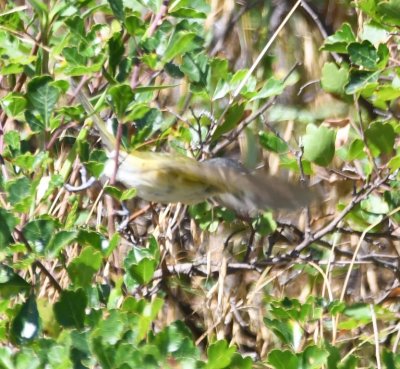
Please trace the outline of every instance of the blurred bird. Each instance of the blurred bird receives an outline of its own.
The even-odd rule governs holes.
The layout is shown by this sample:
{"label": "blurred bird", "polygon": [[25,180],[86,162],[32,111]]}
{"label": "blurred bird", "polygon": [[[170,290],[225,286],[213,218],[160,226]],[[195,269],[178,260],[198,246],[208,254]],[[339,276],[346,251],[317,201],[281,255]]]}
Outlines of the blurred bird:
{"label": "blurred bird", "polygon": [[[118,166],[116,174],[116,180],[128,188],[136,188],[138,196],[147,201],[162,203],[175,203],[194,204],[210,199],[214,199],[222,205],[230,208],[240,214],[253,214],[260,210],[271,209],[296,209],[307,205],[314,197],[314,193],[308,189],[290,183],[285,180],[258,172],[252,173],[237,162],[230,159],[216,158],[200,162],[192,158],[164,153],[144,152],[136,150],[128,152],[122,149],[118,153]],[[85,93],[80,89],[77,93],[77,98],[93,121],[108,152],[108,158],[102,174],[109,178],[113,176],[115,169],[116,139],[107,128],[104,122],[97,114]]]}

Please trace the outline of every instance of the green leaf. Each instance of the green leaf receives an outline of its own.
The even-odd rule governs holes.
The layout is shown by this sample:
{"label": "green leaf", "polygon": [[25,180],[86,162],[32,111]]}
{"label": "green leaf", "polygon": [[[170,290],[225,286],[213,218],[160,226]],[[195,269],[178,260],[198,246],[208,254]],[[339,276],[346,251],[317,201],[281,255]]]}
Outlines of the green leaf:
{"label": "green leaf", "polygon": [[380,24],[376,22],[372,21],[371,22],[365,23],[364,22],[361,37],[362,40],[366,40],[370,41],[373,45],[382,45],[387,42],[389,36],[389,32]]}
{"label": "green leaf", "polygon": [[170,88],[176,87],[178,85],[150,85],[148,86],[140,86],[133,89],[133,92],[136,93],[142,93],[146,92],[157,91]]}
{"label": "green leaf", "polygon": [[155,260],[153,260],[146,258],[141,259],[137,264],[133,264],[129,267],[128,271],[131,277],[139,284],[146,284],[151,281],[152,278],[156,269],[157,263]]}
{"label": "green leaf", "polygon": [[4,264],[0,263],[0,297],[3,299],[9,299],[10,297],[18,295],[20,293],[24,293],[28,292],[30,288],[30,284],[17,274],[13,270],[13,269],[8,266]]}
{"label": "green leaf", "polygon": [[120,33],[114,33],[112,37],[108,40],[109,56],[109,67],[112,74],[115,74],[117,70],[118,64],[119,66],[124,56],[125,48],[124,43],[122,39],[122,34]]}
{"label": "green leaf", "polygon": [[381,101],[385,101],[383,102],[394,100],[400,97],[400,91],[398,87],[390,85],[379,85],[375,90],[373,95],[375,100]]}
{"label": "green leaf", "polygon": [[15,64],[11,64],[5,66],[0,69],[0,75],[7,76],[5,75],[10,75],[22,73],[24,71],[24,67],[23,65]]}
{"label": "green leaf", "polygon": [[43,128],[46,129],[49,125],[51,115],[57,102],[59,98],[60,93],[58,88],[55,87],[50,83],[54,80],[49,76],[40,76],[38,77],[34,77],[28,84],[26,97],[28,102],[28,106],[27,109],[32,112],[37,111],[42,119],[44,126]]}
{"label": "green leaf", "polygon": [[304,152],[304,158],[313,162],[321,166],[327,166],[332,160],[334,156],[335,150],[335,139],[336,135],[335,131],[331,129],[324,126],[317,127],[313,124],[309,124],[306,129],[306,134],[303,138]]}
{"label": "green leaf", "polygon": [[4,141],[11,149],[15,150],[20,151],[21,147],[21,139],[20,135],[18,131],[9,131],[5,133],[4,137]]}
{"label": "green leaf", "polygon": [[39,358],[37,353],[34,350],[23,347],[19,352],[17,352],[14,358],[15,364],[15,368],[18,369],[28,368],[31,369],[41,369],[42,366]]}
{"label": "green leaf", "polygon": [[144,35],[145,32],[144,23],[142,19],[135,15],[129,15],[129,16],[125,18],[124,23],[127,31],[130,35],[135,36],[140,36]]}
{"label": "green leaf", "polygon": [[381,19],[384,24],[389,24],[395,26],[400,26],[400,0],[389,0],[385,1],[380,1],[378,4],[377,8],[377,12],[379,15]]}
{"label": "green leaf", "polygon": [[85,311],[87,304],[87,297],[83,289],[79,289],[75,291],[70,291],[66,290],[61,292],[60,296],[59,301],[55,303],[53,308],[55,316],[58,322],[63,326],[67,328],[74,328],[81,329],[84,327],[85,315]]}
{"label": "green leaf", "polygon": [[351,26],[347,23],[343,23],[340,29],[334,34],[326,38],[323,46],[322,50],[341,53],[347,53],[347,48],[348,44],[356,41],[356,38],[352,30]]}
{"label": "green leaf", "polygon": [[207,84],[207,77],[209,69],[208,58],[204,55],[199,55],[185,54],[182,59],[183,59],[183,63],[180,67],[181,71],[188,77],[191,83],[195,83],[197,87],[205,87]]}
{"label": "green leaf", "polygon": [[271,329],[274,333],[282,342],[292,346],[296,345],[295,344],[294,332],[294,328],[293,326],[289,320],[275,319],[264,318],[264,322],[267,327]]}
{"label": "green leaf", "polygon": [[[246,78],[248,73],[248,69],[240,69],[233,75],[230,81],[230,85],[231,91],[236,92],[237,89]],[[253,97],[256,93],[255,91],[257,82],[254,76],[251,76],[246,82],[242,88],[240,94],[247,97]],[[268,87],[267,85],[266,93],[268,93],[268,90],[276,90],[276,85],[275,88],[273,80]]]}
{"label": "green leaf", "polygon": [[104,187],[105,194],[106,193],[111,196],[118,200],[120,200],[120,199],[122,195],[122,190],[117,187],[108,185]]}
{"label": "green leaf", "polygon": [[[353,210],[347,215],[345,219],[348,223],[354,230],[362,232],[367,227],[374,223],[378,222],[384,217],[380,214],[376,214],[364,211],[359,203],[359,205],[355,206]],[[382,229],[380,224],[371,230],[371,232],[376,232]],[[344,207],[340,204],[338,208],[341,209]]]}
{"label": "green leaf", "polygon": [[140,103],[132,102],[129,107],[129,111],[125,117],[125,121],[135,121],[139,119],[141,119],[152,109],[145,103]]}
{"label": "green leaf", "polygon": [[[210,93],[213,97],[213,100],[215,100],[215,96],[217,95],[218,91],[216,91],[216,88],[222,81],[227,82],[230,78],[229,67],[227,59],[214,58],[210,58],[207,63],[209,67],[209,72],[208,85]],[[223,93],[221,97],[225,95]]]}
{"label": "green leaf", "polygon": [[396,356],[399,357],[399,354],[397,354],[387,350],[388,349],[384,349],[382,355],[382,361],[384,362],[385,366],[385,368],[390,369],[396,369],[396,365],[397,367],[395,360]]}
{"label": "green leaf", "polygon": [[301,355],[303,363],[302,368],[307,369],[318,369],[324,367],[326,365],[329,354],[325,349],[320,348],[316,346],[308,346]]}
{"label": "green leaf", "polygon": [[0,347],[0,365],[6,369],[15,369],[12,356],[13,356],[13,352],[11,348],[7,347]]}
{"label": "green leaf", "polygon": [[49,10],[48,6],[42,1],[38,0],[30,0],[29,2],[35,11],[40,17],[42,22],[44,23],[45,18],[48,16]]}
{"label": "green leaf", "polygon": [[233,104],[226,113],[224,121],[221,125],[217,127],[212,137],[212,140],[215,141],[219,139],[222,135],[232,130],[237,127],[238,123],[242,120],[243,115],[245,106],[245,104]]}
{"label": "green leaf", "polygon": [[[139,300],[129,297],[123,302],[122,310],[129,312],[130,314],[139,317],[136,325],[137,329],[135,332],[135,338],[134,342],[139,342],[143,340],[147,336],[148,336],[151,325],[154,320],[160,312],[164,302],[164,300],[160,298],[156,298],[152,301],[148,302],[144,300]],[[173,326],[178,325],[181,329],[183,325],[179,322],[176,322],[171,325]],[[158,334],[155,338],[156,342],[158,339]],[[157,345],[161,348],[161,342]]]}
{"label": "green leaf", "polygon": [[70,231],[62,230],[55,234],[50,241],[46,251],[48,252],[49,256],[53,257],[57,257],[60,251],[64,248],[69,245],[77,239],[78,233],[77,231]]}
{"label": "green leaf", "polygon": [[143,142],[150,137],[161,128],[164,122],[164,119],[161,113],[158,109],[153,108],[147,111],[143,117],[137,119],[136,122],[137,131],[135,135],[132,139],[132,146],[136,145]]}
{"label": "green leaf", "polygon": [[109,241],[101,234],[97,232],[89,230],[84,229],[80,229],[79,232],[77,240],[78,243],[83,246],[91,246],[100,251],[107,248],[109,243]]}
{"label": "green leaf", "polygon": [[74,66],[83,66],[87,61],[87,57],[81,54],[77,47],[67,47],[62,50],[64,56],[66,60],[69,64],[70,68]]}
{"label": "green leaf", "polygon": [[169,8],[169,14],[175,17],[181,18],[196,19],[205,19],[210,9],[209,5],[205,1],[201,0],[194,0],[190,1],[184,0],[178,0],[173,2]]}
{"label": "green leaf", "polygon": [[368,40],[364,40],[362,43],[354,42],[349,44],[347,48],[351,62],[362,67],[366,69],[372,70],[377,67],[377,63],[379,59],[377,51],[373,45]]}
{"label": "green leaf", "polygon": [[8,246],[10,242],[11,243],[13,239],[12,236],[12,232],[15,227],[18,223],[18,221],[13,215],[13,214],[2,208],[0,208],[0,248]]}
{"label": "green leaf", "polygon": [[97,273],[101,266],[103,260],[101,252],[97,250],[90,246],[88,246],[83,249],[78,257],[74,258],[67,268],[68,274],[71,280],[75,286],[82,287],[88,287],[91,283],[94,275]]}
{"label": "green leaf", "polygon": [[363,319],[370,321],[372,318],[370,307],[368,304],[362,303],[358,303],[352,305],[345,308],[344,312],[343,312],[346,316],[355,318],[361,320],[365,320]]}
{"label": "green leaf", "polygon": [[253,222],[253,226],[257,232],[258,233],[262,236],[265,236],[275,231],[277,227],[277,225],[273,217],[272,213],[268,212],[266,212],[261,215],[257,217],[257,219]]}
{"label": "green leaf", "polygon": [[117,310],[109,310],[109,315],[106,319],[101,321],[96,332],[101,338],[102,342],[111,345],[115,345],[120,339],[124,329],[124,322],[125,318],[124,314]]}
{"label": "green leaf", "polygon": [[51,86],[55,87],[63,94],[67,93],[69,88],[70,88],[70,84],[67,80],[59,79],[60,80],[56,80],[52,82],[51,81]]}
{"label": "green leaf", "polygon": [[33,155],[32,153],[28,152],[21,155],[16,156],[14,160],[14,164],[18,166],[23,170],[30,172],[34,169],[33,166],[35,162],[36,158],[37,155]]}
{"label": "green leaf", "polygon": [[100,251],[101,251],[105,258],[108,258],[119,244],[120,242],[120,235],[117,233],[115,233],[108,242],[108,240],[102,243],[102,247]]}
{"label": "green leaf", "polygon": [[77,65],[79,66],[68,65],[65,70],[69,75],[74,76],[80,76],[82,75],[95,73],[101,71],[104,62],[102,60],[102,62],[87,66],[85,65]]}
{"label": "green leaf", "polygon": [[167,47],[163,56],[163,62],[169,62],[177,56],[191,51],[195,49],[200,45],[196,42],[198,35],[195,32],[181,31],[179,32],[175,32],[169,41]]}
{"label": "green leaf", "polygon": [[207,350],[208,360],[206,365],[206,369],[220,369],[227,368],[231,362],[233,356],[236,351],[235,347],[229,347],[226,340],[220,340],[210,345]]}
{"label": "green leaf", "polygon": [[389,153],[393,151],[396,136],[392,125],[388,123],[374,122],[368,128],[365,132],[365,136],[369,145],[374,152],[375,156],[377,156],[381,153]]}
{"label": "green leaf", "polygon": [[4,97],[1,101],[1,105],[8,117],[13,118],[15,118],[24,111],[27,105],[27,101],[26,99],[23,95],[16,93],[11,93]]}
{"label": "green leaf", "polygon": [[126,190],[121,194],[120,201],[124,201],[129,200],[137,196],[137,190],[135,188],[131,188]]}
{"label": "green leaf", "polygon": [[275,369],[298,369],[300,363],[298,357],[292,352],[288,350],[281,350],[275,349],[271,351],[270,351],[267,359],[269,364]]}
{"label": "green leaf", "polygon": [[339,95],[343,95],[345,86],[347,84],[349,76],[348,73],[348,69],[344,67],[338,68],[335,63],[331,62],[326,62],[322,68],[321,85],[323,89],[327,92]]}
{"label": "green leaf", "polygon": [[124,8],[123,1],[121,0],[107,0],[113,13],[118,20],[123,21],[124,21],[125,14],[124,13]]}
{"label": "green leaf", "polygon": [[[100,336],[96,336],[91,339],[91,352],[93,352],[94,356],[102,369],[112,369],[116,368],[116,351],[115,347],[103,343]],[[126,349],[123,344],[122,348],[123,346],[126,352]],[[132,368],[129,365],[128,367],[130,369]],[[121,367],[124,368],[124,366]]]}
{"label": "green leaf", "polygon": [[126,84],[119,85],[113,86],[108,90],[108,95],[113,107],[116,114],[120,120],[125,115],[127,108],[134,98],[134,94],[130,86]]}
{"label": "green leaf", "polygon": [[31,187],[31,183],[27,177],[13,179],[7,182],[5,187],[8,193],[8,200],[16,211],[23,212],[27,211],[29,208],[32,200]]}
{"label": "green leaf", "polygon": [[35,297],[32,293],[22,306],[21,309],[14,319],[12,323],[11,330],[11,334],[14,341],[18,344],[26,343],[35,339],[39,333],[40,327],[40,320]]}
{"label": "green leaf", "polygon": [[140,59],[144,65],[146,65],[152,69],[156,69],[159,62],[159,58],[158,58],[157,54],[153,53],[149,54],[147,54],[143,55]]}
{"label": "green leaf", "polygon": [[171,12],[169,12],[169,15],[179,18],[189,18],[200,19],[204,19],[206,18],[206,14],[204,12],[198,11],[194,9],[188,8],[179,8],[181,9]]}
{"label": "green leaf", "polygon": [[380,214],[384,215],[388,213],[389,211],[389,207],[387,203],[382,197],[377,195],[372,194],[368,196],[368,198],[364,200],[360,203],[361,209],[367,212],[374,214]]}
{"label": "green leaf", "polygon": [[339,349],[337,347],[333,346],[328,343],[327,342],[325,346],[329,354],[327,361],[327,369],[337,369],[338,367],[338,363],[340,362],[341,356]]}
{"label": "green leaf", "polygon": [[[160,332],[156,336],[153,343],[156,345],[163,355],[167,356],[167,355],[172,353],[174,357],[178,357],[180,349],[185,345],[186,339],[191,337],[190,333],[185,325],[178,321],[166,327]],[[192,347],[193,350],[193,344]]]}
{"label": "green leaf", "polygon": [[33,132],[40,132],[45,130],[47,128],[46,127],[43,121],[38,118],[37,115],[33,114],[32,111],[28,110],[26,110],[24,114],[26,120],[28,124]]}
{"label": "green leaf", "polygon": [[396,171],[396,170],[400,168],[400,155],[397,155],[389,160],[388,164],[387,165],[389,169],[390,167],[391,173],[392,173]]}
{"label": "green leaf", "polygon": [[23,234],[35,252],[43,254],[46,250],[55,231],[56,226],[54,220],[50,219],[40,219],[34,220],[26,224],[23,230]]}
{"label": "green leaf", "polygon": [[126,256],[124,262],[125,267],[129,272],[130,277],[134,279],[138,284],[145,284],[149,282],[153,277],[153,275],[159,261],[159,248],[157,243],[152,237],[148,248],[142,247],[133,247],[130,252]]}
{"label": "green leaf", "polygon": [[358,7],[361,9],[367,14],[373,18],[374,18],[377,10],[377,4],[376,0],[361,0],[357,3],[357,7]]}
{"label": "green leaf", "polygon": [[288,152],[288,147],[287,143],[277,136],[271,132],[261,131],[259,134],[259,141],[262,146],[266,149],[273,152],[278,153],[283,153]]}
{"label": "green leaf", "polygon": [[345,93],[350,95],[355,93],[360,92],[369,85],[373,83],[377,82],[380,74],[380,71],[373,72],[360,70],[351,70],[349,81],[345,88]]}
{"label": "green leaf", "polygon": [[232,360],[229,366],[229,369],[252,369],[253,367],[253,360],[249,357],[242,357],[240,354],[236,353],[232,356]]}
{"label": "green leaf", "polygon": [[349,161],[361,159],[365,157],[366,157],[366,153],[364,151],[365,145],[362,139],[355,139],[351,144],[348,153],[348,158],[347,158]]}
{"label": "green leaf", "polygon": [[171,77],[176,79],[180,79],[184,77],[184,74],[176,64],[169,62],[170,63],[166,63],[164,68],[165,68],[166,73],[171,76]]}
{"label": "green leaf", "polygon": [[262,88],[257,92],[255,96],[250,99],[250,101],[256,100],[259,99],[263,99],[279,95],[284,91],[285,85],[283,81],[275,79],[274,77],[270,77],[266,82]]}
{"label": "green leaf", "polygon": [[231,92],[231,87],[227,80],[221,79],[218,82],[217,86],[215,88],[214,92],[213,101],[217,100],[224,97],[230,92]]}
{"label": "green leaf", "polygon": [[379,44],[377,52],[378,54],[378,58],[379,60],[377,66],[378,68],[382,69],[386,67],[389,60],[390,55],[389,48],[384,44]]}

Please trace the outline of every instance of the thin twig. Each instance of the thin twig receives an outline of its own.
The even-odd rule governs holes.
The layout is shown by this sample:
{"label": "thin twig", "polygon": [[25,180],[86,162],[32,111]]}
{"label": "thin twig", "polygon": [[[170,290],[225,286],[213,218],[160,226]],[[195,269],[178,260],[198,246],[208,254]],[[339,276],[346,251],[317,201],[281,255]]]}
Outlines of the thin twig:
{"label": "thin twig", "polygon": [[[252,263],[250,262],[231,262],[227,263],[227,274],[232,274],[244,271],[254,271],[261,274],[267,266],[278,266],[282,267],[293,264],[300,265],[308,265],[313,262],[313,265],[324,266],[328,265],[328,261],[324,260],[313,260],[309,258],[300,257],[294,258],[282,256],[270,258],[259,262]],[[170,276],[177,276],[181,275],[190,277],[195,276],[210,277],[210,275],[215,277],[219,275],[220,269],[220,265],[216,263],[211,263],[211,268],[208,274],[207,271],[207,267],[209,264],[207,260],[203,260],[198,261],[183,263],[172,265],[166,265],[161,268],[156,270],[153,275],[153,281],[161,279]],[[351,261],[342,260],[338,260],[331,263],[338,266],[345,266],[351,264]],[[359,260],[355,263],[358,265],[367,265],[372,264],[373,261]]]}
{"label": "thin twig", "polygon": [[[218,145],[214,147],[211,151],[211,156],[216,156],[219,152],[225,148],[235,140],[245,128],[261,115],[275,103],[277,96],[275,96],[267,101],[255,112],[248,117],[243,120],[237,128],[233,131]],[[284,83],[294,71],[298,67],[299,63],[295,63],[284,78],[283,81]],[[280,138],[276,131],[273,132]]]}
{"label": "thin twig", "polygon": [[[55,278],[39,260],[34,260],[33,265],[38,267],[42,272],[44,274],[48,277],[51,283],[56,290],[57,290],[60,294],[63,290],[61,286]],[[33,252],[33,250],[28,241],[21,230],[17,228],[13,229],[17,234],[19,239],[25,246],[29,252]]]}
{"label": "thin twig", "polygon": [[325,226],[315,232],[311,234],[306,238],[292,251],[291,255],[296,255],[306,248],[312,243],[318,240],[334,230],[335,228],[346,215],[358,204],[363,200],[367,198],[373,191],[381,186],[388,178],[390,174],[386,174],[383,178],[379,178],[375,183],[367,185],[362,189],[359,192],[352,200],[342,211],[338,216]]}
{"label": "thin twig", "polygon": [[375,353],[376,359],[377,369],[381,369],[382,368],[381,363],[380,352],[379,335],[379,331],[377,323],[377,318],[375,313],[374,306],[373,304],[368,305],[370,306],[371,317],[374,335],[375,349]]}
{"label": "thin twig", "polygon": [[[305,11],[311,18],[317,26],[323,39],[326,39],[328,36],[328,34],[317,14],[306,1],[303,0],[301,4],[302,7]],[[330,52],[331,55],[337,64],[339,64],[342,62],[342,58],[336,53],[334,52]]]}
{"label": "thin twig", "polygon": [[167,0],[163,0],[162,4],[159,11],[156,15],[153,21],[149,27],[147,32],[147,36],[150,37],[152,36],[159,25],[161,20],[167,12],[169,3],[171,1]]}
{"label": "thin twig", "polygon": [[344,281],[340,298],[340,301],[343,301],[345,293],[346,293],[348,283],[353,269],[353,265],[356,260],[359,251],[364,240],[366,234],[386,219],[387,219],[393,215],[400,211],[400,207],[397,207],[397,208],[393,210],[382,219],[380,219],[369,226],[365,229],[360,238],[357,245],[352,258],[351,263],[347,272],[346,277]]}
{"label": "thin twig", "polygon": [[229,102],[220,116],[218,120],[218,126],[220,125],[225,115],[233,103],[239,95],[243,88],[246,84],[256,68],[267,52],[277,37],[280,32],[287,23],[295,11],[300,5],[302,0],[298,0],[294,5],[270,39],[265,46],[252,65],[239,85],[234,92]]}

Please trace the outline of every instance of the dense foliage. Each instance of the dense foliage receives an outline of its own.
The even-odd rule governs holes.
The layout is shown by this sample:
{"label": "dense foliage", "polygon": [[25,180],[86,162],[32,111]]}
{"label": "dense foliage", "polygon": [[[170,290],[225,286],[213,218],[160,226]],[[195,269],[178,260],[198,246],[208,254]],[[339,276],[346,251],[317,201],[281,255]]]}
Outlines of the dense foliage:
{"label": "dense foliage", "polygon": [[[399,282],[400,276],[399,190],[400,0],[314,1],[270,1],[140,0],[28,0],[1,2],[0,34],[0,368],[203,368],[212,369],[235,368],[400,368]],[[179,204],[149,204],[136,197],[135,191],[100,179],[106,156],[90,117],[76,99],[79,88],[91,95],[96,111],[111,125],[124,148],[174,153],[202,160],[221,156],[237,159],[250,169],[265,170],[294,182],[309,183],[322,195],[308,208],[294,212],[265,212],[249,220],[211,202],[187,206]],[[64,184],[81,185],[90,175],[99,179],[94,186],[79,192],[69,192]],[[129,222],[121,211],[123,202],[129,211]]]}

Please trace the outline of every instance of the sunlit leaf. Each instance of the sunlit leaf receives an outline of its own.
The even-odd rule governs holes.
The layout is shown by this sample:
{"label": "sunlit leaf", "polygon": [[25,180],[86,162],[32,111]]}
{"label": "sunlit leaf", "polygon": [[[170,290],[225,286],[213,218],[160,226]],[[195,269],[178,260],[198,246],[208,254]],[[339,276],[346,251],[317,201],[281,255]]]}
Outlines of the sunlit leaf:
{"label": "sunlit leaf", "polygon": [[356,41],[356,38],[352,30],[351,26],[347,23],[343,23],[340,29],[336,31],[333,35],[327,37],[321,50],[331,51],[341,53],[347,53],[347,46],[352,42]]}
{"label": "sunlit leaf", "polygon": [[304,158],[322,166],[327,166],[332,160],[334,156],[335,150],[335,139],[336,135],[335,131],[324,126],[317,127],[314,125],[307,125],[307,134],[303,137],[304,151]]}

